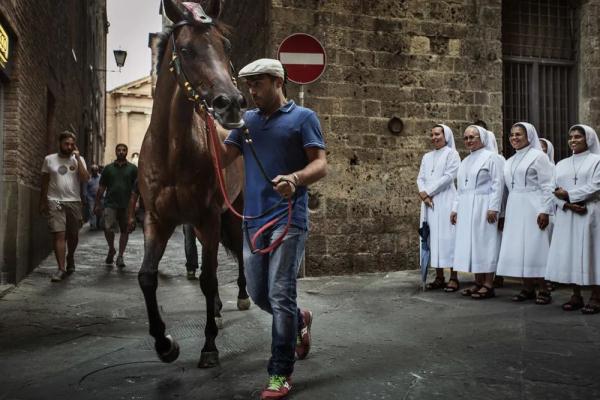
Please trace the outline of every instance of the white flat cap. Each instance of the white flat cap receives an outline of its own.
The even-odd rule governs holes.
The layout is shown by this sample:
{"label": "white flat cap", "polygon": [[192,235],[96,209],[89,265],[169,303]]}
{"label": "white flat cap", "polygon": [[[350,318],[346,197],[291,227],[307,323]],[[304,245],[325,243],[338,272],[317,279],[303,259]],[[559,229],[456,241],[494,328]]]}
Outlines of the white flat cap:
{"label": "white flat cap", "polygon": [[284,78],[284,70],[280,60],[264,58],[263,59],[259,59],[247,65],[240,70],[239,75],[240,78],[255,75],[264,74],[268,74],[273,76],[278,77]]}

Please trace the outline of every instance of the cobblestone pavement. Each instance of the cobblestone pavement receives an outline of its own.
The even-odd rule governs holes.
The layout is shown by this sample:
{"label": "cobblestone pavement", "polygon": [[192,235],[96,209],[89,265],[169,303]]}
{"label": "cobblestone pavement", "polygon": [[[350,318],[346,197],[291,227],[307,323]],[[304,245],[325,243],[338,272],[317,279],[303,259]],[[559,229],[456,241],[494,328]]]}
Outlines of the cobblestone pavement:
{"label": "cobblestone pavement", "polygon": [[[299,302],[315,312],[313,351],[307,360],[297,362],[292,399],[431,399],[462,398],[493,399],[600,399],[600,317],[561,312],[559,305],[569,297],[566,289],[559,290],[552,305],[512,304],[509,298],[516,285],[498,291],[499,298],[477,302],[452,293],[420,292],[416,271],[343,277],[310,278],[299,281]],[[125,260],[128,266],[123,271],[103,266],[106,246],[101,233],[84,231],[76,257],[77,271],[66,282],[50,283],[49,278],[55,267],[52,256],[0,301],[0,400],[36,399],[255,399],[265,381],[270,342],[270,317],[256,308],[243,312],[236,310],[236,264],[224,253],[220,255],[220,288],[224,306],[225,326],[217,338],[222,366],[208,370],[195,368],[203,341],[204,301],[197,281],[188,281],[185,276],[182,233],[179,229],[171,240],[161,265],[159,300],[168,330],[181,344],[181,357],[171,365],[158,362],[147,329],[145,308],[136,277],[142,254],[141,232],[134,233]]]}

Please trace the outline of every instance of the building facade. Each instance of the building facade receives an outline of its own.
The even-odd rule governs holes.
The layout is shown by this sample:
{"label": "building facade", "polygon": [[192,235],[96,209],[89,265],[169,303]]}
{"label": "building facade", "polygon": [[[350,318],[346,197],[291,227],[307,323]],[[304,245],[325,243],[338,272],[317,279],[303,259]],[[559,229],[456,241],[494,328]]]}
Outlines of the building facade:
{"label": "building facade", "polygon": [[48,254],[51,245],[45,219],[38,212],[41,164],[45,156],[57,151],[57,135],[66,128],[78,134],[78,147],[88,163],[98,161],[104,152],[106,34],[108,29],[105,0],[64,0],[37,2],[14,0],[0,2],[0,253],[0,283],[17,283]]}
{"label": "building facade", "polygon": [[120,143],[125,143],[128,147],[129,159],[135,153],[139,154],[144,136],[149,125],[152,109],[153,102],[152,97],[152,81],[150,76],[120,86],[108,92],[106,110],[106,144],[105,153],[103,159],[105,165],[115,160],[115,146]]}
{"label": "building facade", "polygon": [[[579,121],[600,129],[600,0],[523,0],[377,1],[355,0],[228,0],[222,18],[232,27],[233,61],[238,69],[255,58],[276,57],[278,46],[285,37],[296,32],[308,33],[319,39],[327,51],[327,69],[319,81],[305,87],[305,105],[318,112],[328,147],[329,176],[311,188],[311,232],[306,255],[306,274],[341,274],[414,268],[418,266],[418,224],[419,204],[415,182],[422,155],[430,149],[429,132],[434,124],[443,122],[450,126],[459,140],[468,124],[482,120],[497,136],[501,145],[513,122],[526,119],[538,126],[541,135],[553,141],[559,157],[567,156],[566,138],[569,125]],[[288,97],[298,100],[298,85],[288,84]]]}

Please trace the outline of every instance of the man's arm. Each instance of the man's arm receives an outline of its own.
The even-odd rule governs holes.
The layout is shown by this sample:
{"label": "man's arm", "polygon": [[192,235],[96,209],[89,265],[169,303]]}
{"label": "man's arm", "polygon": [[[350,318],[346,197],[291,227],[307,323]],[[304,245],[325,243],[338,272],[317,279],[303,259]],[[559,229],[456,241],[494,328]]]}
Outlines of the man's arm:
{"label": "man's arm", "polygon": [[102,208],[101,200],[104,193],[106,189],[106,187],[102,185],[99,185],[98,190],[96,194],[94,208],[93,212],[97,215],[101,212],[103,207]]}
{"label": "man's arm", "polygon": [[[288,175],[279,175],[272,181],[277,184],[275,190],[283,196],[283,197],[288,198],[292,196],[298,186],[307,186],[316,182],[326,176],[327,172],[327,163],[325,150],[317,147],[310,147],[305,149],[306,154],[309,162],[303,169],[294,172]],[[291,180],[292,184],[289,183]]]}
{"label": "man's arm", "polygon": [[130,233],[134,231],[135,230],[136,222],[135,211],[139,196],[139,194],[135,191],[137,190],[132,190],[130,198],[128,208],[128,232]]}
{"label": "man's arm", "polygon": [[48,200],[47,196],[48,192],[49,180],[50,178],[48,173],[42,173],[41,192],[40,194],[39,209],[40,214],[46,214],[48,210]]}
{"label": "man's arm", "polygon": [[90,177],[89,172],[88,172],[85,164],[81,158],[78,148],[75,145],[75,149],[73,153],[74,154],[77,161],[78,167],[78,176],[81,183],[84,183],[88,181]]}

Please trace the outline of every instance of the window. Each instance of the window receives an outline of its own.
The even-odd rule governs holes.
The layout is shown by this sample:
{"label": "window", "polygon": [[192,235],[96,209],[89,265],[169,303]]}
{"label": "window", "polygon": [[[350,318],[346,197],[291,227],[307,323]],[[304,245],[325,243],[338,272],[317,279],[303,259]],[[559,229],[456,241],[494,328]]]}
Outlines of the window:
{"label": "window", "polygon": [[568,128],[576,122],[576,54],[578,32],[576,30],[576,10],[569,0],[503,0],[502,34],[504,70],[503,83],[503,140],[505,155],[509,156],[513,152],[508,140],[508,133],[513,123],[520,121],[528,121],[535,125],[540,136],[549,139],[555,146],[555,157],[557,161],[570,155],[567,145]]}

